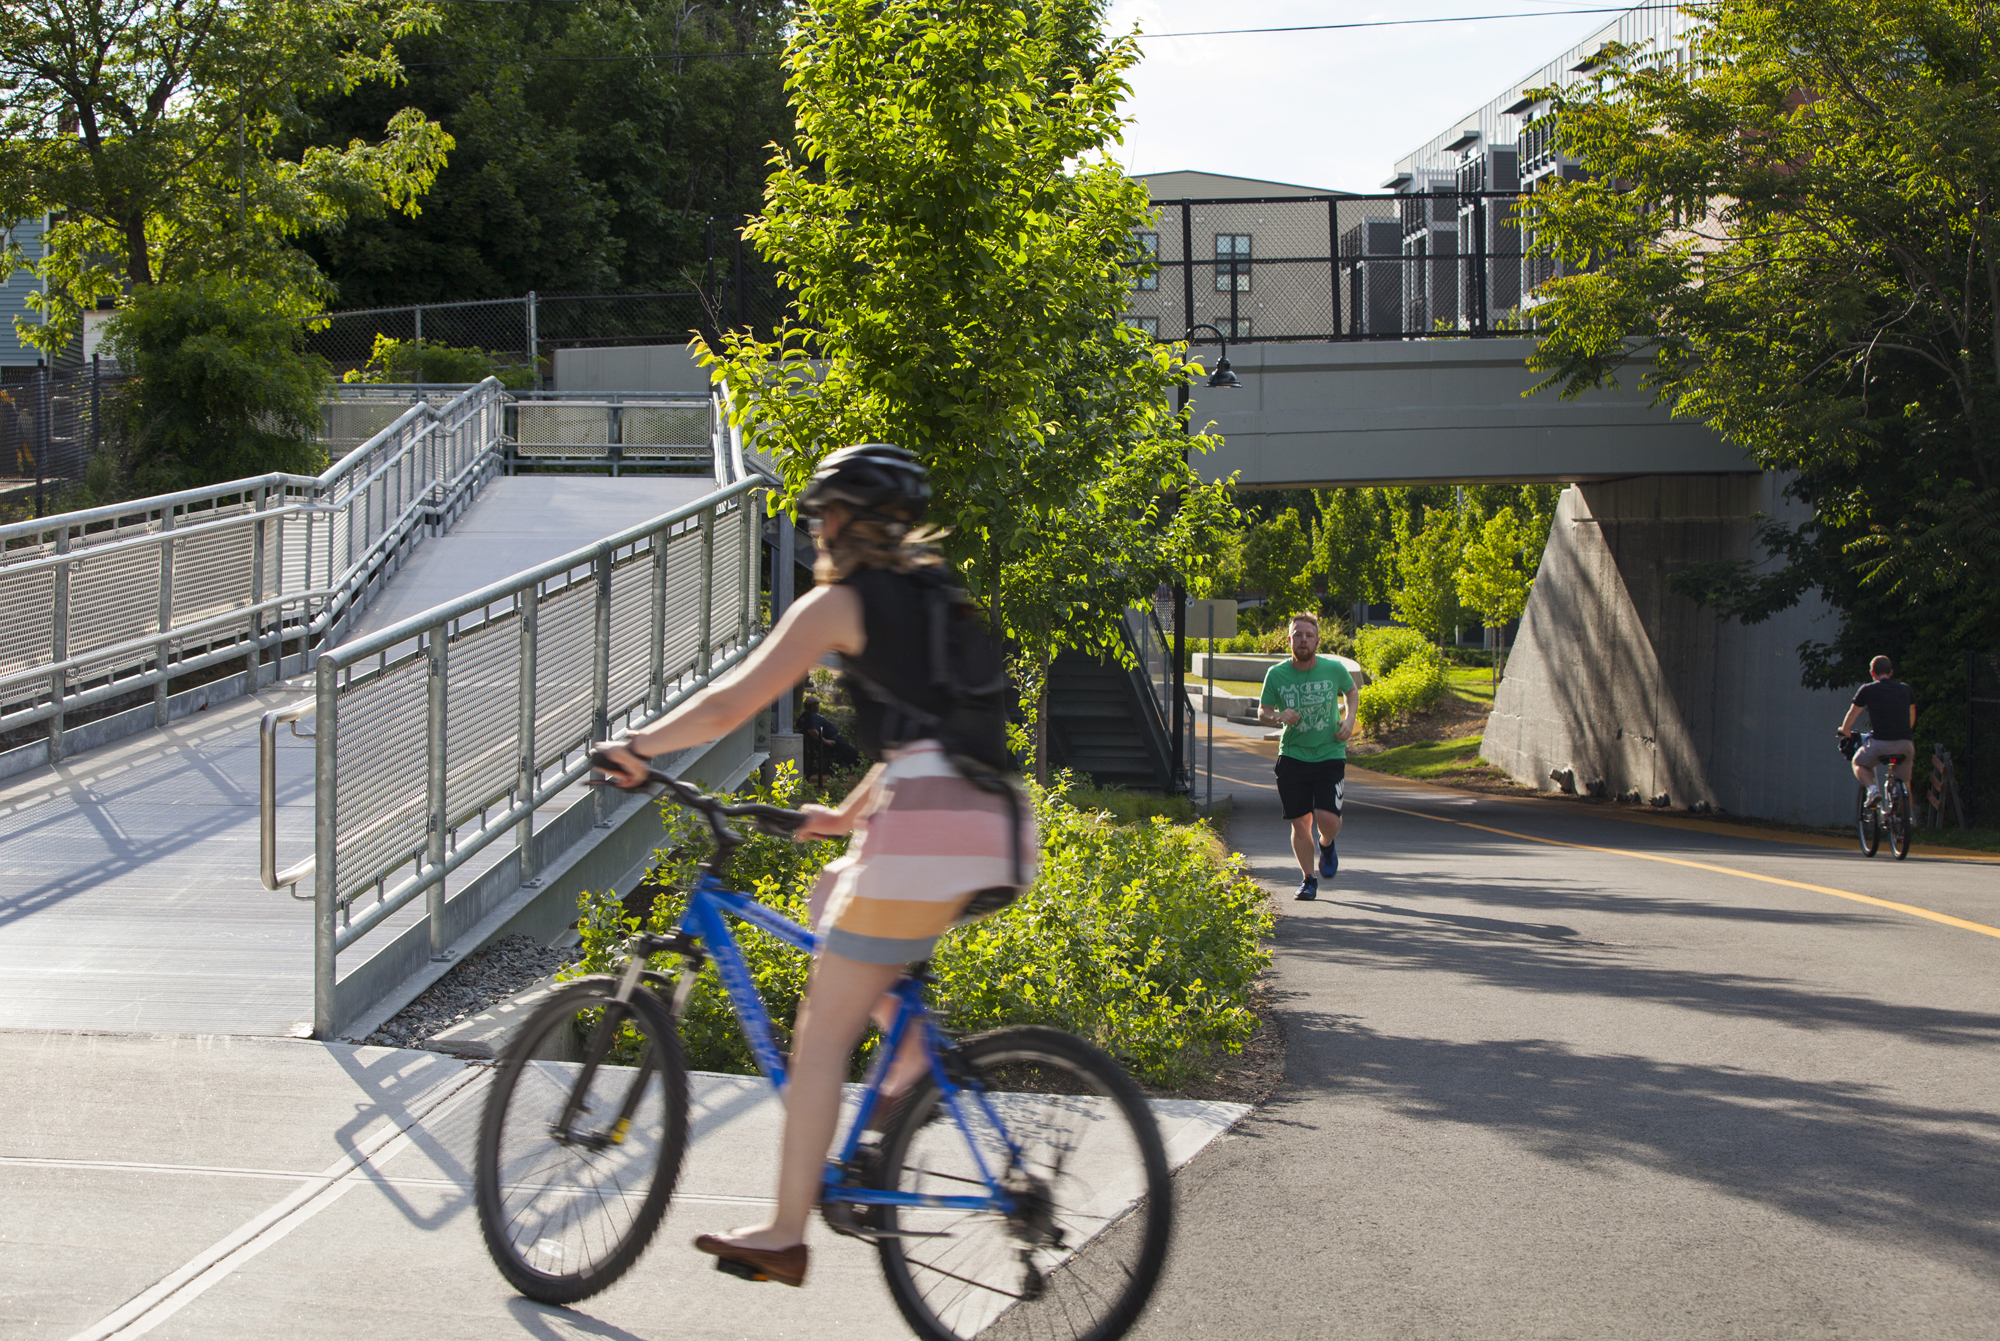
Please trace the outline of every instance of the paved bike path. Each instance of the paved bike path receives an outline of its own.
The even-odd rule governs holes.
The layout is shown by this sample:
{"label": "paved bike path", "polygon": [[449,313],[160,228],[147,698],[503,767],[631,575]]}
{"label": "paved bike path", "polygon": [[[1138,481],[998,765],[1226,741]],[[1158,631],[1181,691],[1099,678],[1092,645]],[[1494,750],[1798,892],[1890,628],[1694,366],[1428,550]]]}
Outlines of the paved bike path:
{"label": "paved bike path", "polygon": [[1235,794],[1232,838],[1274,897],[1279,1009],[1290,1047],[1286,1080],[1270,1102],[1179,1176],[1179,1234],[1160,1292],[1135,1338],[1371,1338],[1990,1337],[2000,1303],[2000,1122],[1994,1106],[2000,996],[2000,879],[1983,863],[1865,861],[1856,852],[1647,825],[1354,773],[1339,876],[1314,904],[1291,901],[1298,881],[1271,786],[1268,745],[1217,742],[1217,791]]}
{"label": "paved bike path", "polygon": [[[15,1079],[0,1102],[0,1338],[139,1337],[240,1341],[277,1337],[428,1341],[465,1337],[585,1338],[890,1337],[906,1334],[868,1246],[813,1226],[814,1266],[806,1289],[749,1284],[721,1274],[687,1245],[694,1234],[756,1220],[767,1207],[782,1110],[761,1079],[695,1076],[690,1150],[677,1200],[652,1247],[623,1281],[573,1310],[545,1308],[515,1296],[488,1261],[470,1203],[472,1148],[491,1069],[426,1052],[243,1037],[0,1032],[0,1070]],[[1238,1105],[1156,1102],[1172,1163],[1183,1165],[1244,1113]]]}

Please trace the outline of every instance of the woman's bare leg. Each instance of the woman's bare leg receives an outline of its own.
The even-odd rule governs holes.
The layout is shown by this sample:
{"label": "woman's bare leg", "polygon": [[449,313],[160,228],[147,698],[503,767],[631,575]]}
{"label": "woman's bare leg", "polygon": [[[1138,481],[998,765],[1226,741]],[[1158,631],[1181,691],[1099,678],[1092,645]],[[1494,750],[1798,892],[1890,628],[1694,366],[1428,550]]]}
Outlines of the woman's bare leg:
{"label": "woman's bare leg", "polygon": [[818,1201],[826,1158],[838,1123],[842,1087],[850,1059],[874,1007],[903,971],[903,966],[866,963],[823,951],[815,962],[797,1018],[787,1092],[776,1213],[768,1223],[721,1236],[736,1244],[773,1252],[803,1242],[806,1223]]}

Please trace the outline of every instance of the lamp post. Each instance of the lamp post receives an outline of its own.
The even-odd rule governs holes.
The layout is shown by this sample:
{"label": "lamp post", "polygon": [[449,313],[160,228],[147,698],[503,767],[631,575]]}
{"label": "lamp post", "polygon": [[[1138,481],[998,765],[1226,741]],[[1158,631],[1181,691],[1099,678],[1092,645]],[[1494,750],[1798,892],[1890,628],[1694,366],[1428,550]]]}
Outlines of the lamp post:
{"label": "lamp post", "polygon": [[[1173,774],[1178,780],[1184,756],[1185,654],[1186,593],[1184,580],[1177,575],[1173,587],[1173,641],[1171,682],[1172,718],[1170,729]],[[1197,330],[1210,330],[1221,346],[1221,354],[1214,372],[1208,377],[1207,386],[1213,389],[1240,389],[1241,382],[1231,368],[1227,355],[1227,338],[1215,326],[1197,323],[1188,328],[1183,338],[1191,342]],[[1189,381],[1183,377],[1177,389],[1178,409],[1185,439],[1189,426],[1187,416]],[[1187,460],[1187,449],[1184,445],[1183,456]],[[1192,792],[1191,776],[1187,781]]]}

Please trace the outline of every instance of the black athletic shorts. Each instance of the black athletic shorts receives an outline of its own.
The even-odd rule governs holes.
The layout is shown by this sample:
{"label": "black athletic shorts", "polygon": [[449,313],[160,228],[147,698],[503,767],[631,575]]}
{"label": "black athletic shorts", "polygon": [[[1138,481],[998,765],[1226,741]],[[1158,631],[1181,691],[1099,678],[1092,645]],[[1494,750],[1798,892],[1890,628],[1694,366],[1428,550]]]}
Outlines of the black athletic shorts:
{"label": "black athletic shorts", "polygon": [[1280,755],[1275,763],[1276,783],[1285,819],[1295,819],[1315,809],[1340,815],[1344,788],[1345,758],[1314,762],[1308,762]]}

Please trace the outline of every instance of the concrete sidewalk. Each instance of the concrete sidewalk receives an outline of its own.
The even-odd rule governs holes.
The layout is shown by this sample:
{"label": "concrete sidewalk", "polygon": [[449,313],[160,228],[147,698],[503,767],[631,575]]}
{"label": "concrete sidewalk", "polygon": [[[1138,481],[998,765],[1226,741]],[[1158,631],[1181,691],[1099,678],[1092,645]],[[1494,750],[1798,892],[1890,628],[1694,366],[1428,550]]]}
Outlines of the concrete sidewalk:
{"label": "concrete sidewalk", "polygon": [[[0,1032],[0,1068],[16,1079],[0,1102],[0,1336],[27,1339],[155,1336],[220,1341],[289,1337],[422,1341],[488,1337],[579,1338],[895,1337],[905,1334],[870,1246],[812,1226],[813,1273],[806,1289],[756,1288],[717,1272],[687,1245],[695,1233],[753,1221],[767,1207],[782,1109],[761,1078],[697,1075],[689,1151],[675,1205],[649,1251],[621,1283],[572,1310],[545,1308],[514,1295],[488,1260],[470,1203],[473,1144],[492,1068],[424,1052],[277,1039]],[[1240,1105],[1163,1100],[1154,1104],[1177,1169],[1244,1114]]]}

